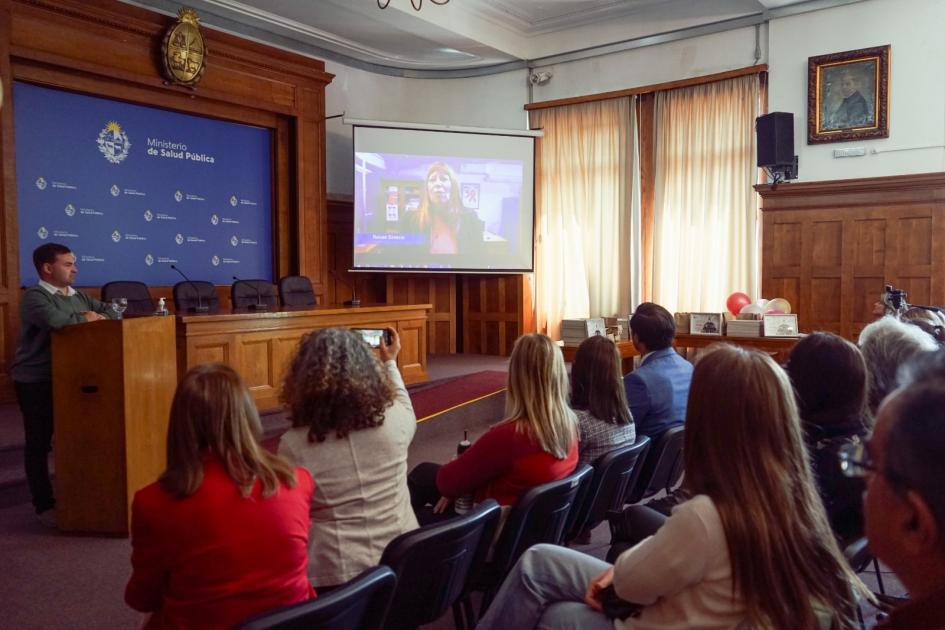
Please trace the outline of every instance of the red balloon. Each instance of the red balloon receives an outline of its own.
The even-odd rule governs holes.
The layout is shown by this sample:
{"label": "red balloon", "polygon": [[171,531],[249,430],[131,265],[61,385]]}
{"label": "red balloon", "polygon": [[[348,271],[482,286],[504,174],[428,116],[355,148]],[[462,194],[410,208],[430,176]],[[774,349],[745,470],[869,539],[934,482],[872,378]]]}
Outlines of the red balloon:
{"label": "red balloon", "polygon": [[729,311],[730,312],[736,315],[746,306],[752,303],[751,298],[746,294],[742,292],[734,292],[727,298],[726,305]]}

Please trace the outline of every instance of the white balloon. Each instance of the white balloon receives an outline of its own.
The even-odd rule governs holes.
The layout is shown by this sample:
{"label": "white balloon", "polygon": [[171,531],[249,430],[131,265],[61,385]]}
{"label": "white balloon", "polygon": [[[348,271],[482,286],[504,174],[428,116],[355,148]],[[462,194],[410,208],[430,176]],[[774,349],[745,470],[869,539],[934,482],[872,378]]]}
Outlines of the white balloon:
{"label": "white balloon", "polygon": [[741,310],[739,314],[763,314],[765,309],[757,304],[751,304],[746,306]]}

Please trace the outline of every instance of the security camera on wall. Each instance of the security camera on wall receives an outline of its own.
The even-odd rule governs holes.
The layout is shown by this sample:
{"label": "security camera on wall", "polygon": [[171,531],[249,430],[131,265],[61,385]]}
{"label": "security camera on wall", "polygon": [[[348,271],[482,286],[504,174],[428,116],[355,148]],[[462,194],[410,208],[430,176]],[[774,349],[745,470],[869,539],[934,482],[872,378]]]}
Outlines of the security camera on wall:
{"label": "security camera on wall", "polygon": [[529,80],[532,85],[543,85],[549,82],[553,76],[553,73],[550,71],[533,71],[529,76]]}

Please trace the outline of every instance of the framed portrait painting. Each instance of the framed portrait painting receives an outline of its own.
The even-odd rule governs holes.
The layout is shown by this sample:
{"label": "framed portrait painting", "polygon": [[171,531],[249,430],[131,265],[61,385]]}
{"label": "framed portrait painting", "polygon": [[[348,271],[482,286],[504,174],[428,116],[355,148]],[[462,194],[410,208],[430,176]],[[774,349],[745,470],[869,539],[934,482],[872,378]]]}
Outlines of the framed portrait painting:
{"label": "framed portrait painting", "polygon": [[812,57],[808,58],[808,144],[813,144],[888,137],[888,90],[890,45],[868,48]]}

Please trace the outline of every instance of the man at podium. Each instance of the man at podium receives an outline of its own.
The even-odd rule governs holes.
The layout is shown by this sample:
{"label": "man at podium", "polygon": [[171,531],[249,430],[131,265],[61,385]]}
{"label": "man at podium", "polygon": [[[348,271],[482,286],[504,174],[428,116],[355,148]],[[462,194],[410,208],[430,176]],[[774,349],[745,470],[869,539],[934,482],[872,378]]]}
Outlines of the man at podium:
{"label": "man at podium", "polygon": [[41,521],[50,525],[55,525],[55,501],[48,471],[48,455],[51,449],[53,430],[52,369],[50,338],[51,331],[70,325],[111,318],[104,303],[72,288],[77,271],[75,256],[68,247],[55,243],[47,243],[33,250],[33,260],[40,282],[23,293],[20,306],[21,328],[11,372],[18,401],[24,421],[25,439],[25,470],[34,508]]}

